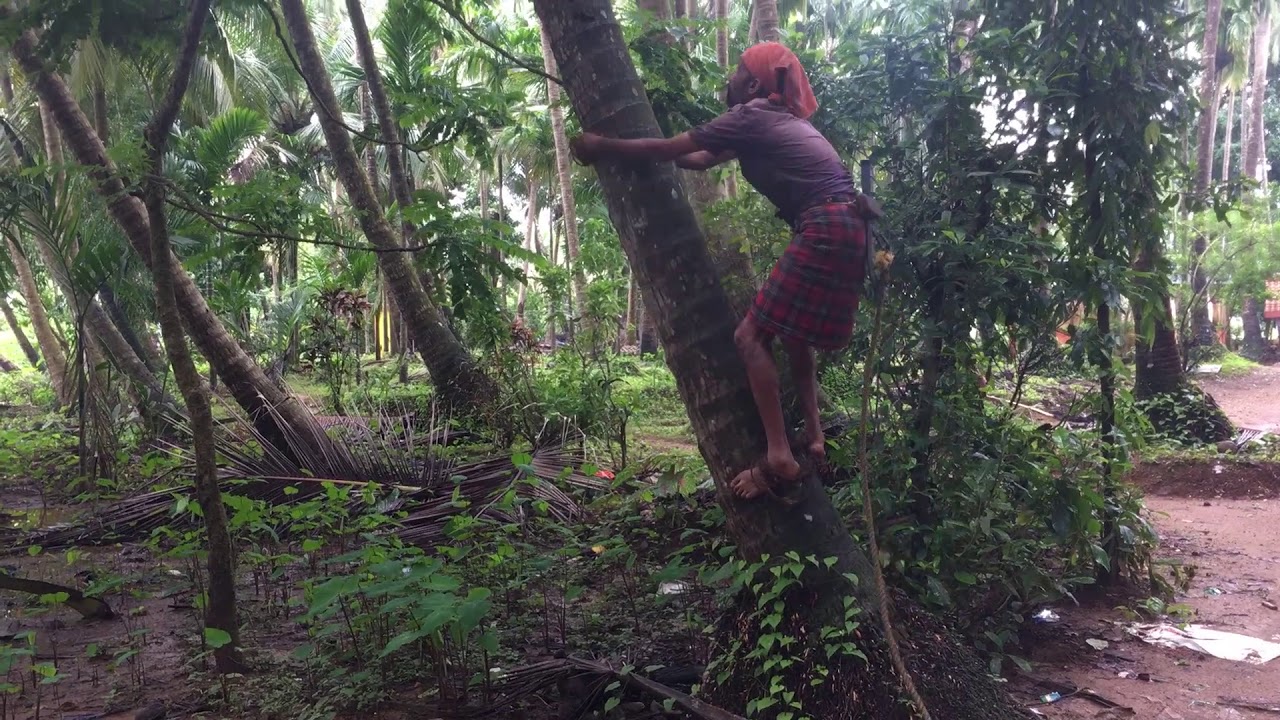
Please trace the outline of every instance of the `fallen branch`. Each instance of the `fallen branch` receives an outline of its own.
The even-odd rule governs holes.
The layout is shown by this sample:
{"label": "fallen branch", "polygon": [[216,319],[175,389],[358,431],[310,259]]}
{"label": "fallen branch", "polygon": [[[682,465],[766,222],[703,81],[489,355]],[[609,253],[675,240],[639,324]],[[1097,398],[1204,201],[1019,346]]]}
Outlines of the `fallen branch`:
{"label": "fallen branch", "polygon": [[114,617],[114,613],[104,600],[97,598],[85,596],[80,590],[46,582],[21,578],[6,574],[0,574],[0,590],[9,590],[41,596],[54,595],[65,593],[68,597],[62,602],[85,617],[91,619],[109,619]]}
{"label": "fallen branch", "polygon": [[1217,705],[1254,711],[1263,713],[1280,715],[1280,701],[1268,701],[1254,702],[1236,699],[1224,698],[1220,698]]}

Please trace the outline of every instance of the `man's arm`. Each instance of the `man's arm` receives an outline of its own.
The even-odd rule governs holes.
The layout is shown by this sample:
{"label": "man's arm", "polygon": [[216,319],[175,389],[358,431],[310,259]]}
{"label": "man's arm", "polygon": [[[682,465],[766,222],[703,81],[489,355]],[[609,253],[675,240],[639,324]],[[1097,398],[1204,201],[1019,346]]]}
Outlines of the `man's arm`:
{"label": "man's arm", "polygon": [[717,154],[706,151],[699,151],[681,156],[675,160],[676,166],[690,170],[707,170],[736,158],[736,152],[728,150]]}
{"label": "man's arm", "polygon": [[585,134],[576,138],[572,142],[574,153],[582,163],[588,164],[605,157],[620,159],[658,161],[670,161],[700,152],[690,133],[686,132],[672,138],[644,138],[628,139],[610,138],[592,134]]}

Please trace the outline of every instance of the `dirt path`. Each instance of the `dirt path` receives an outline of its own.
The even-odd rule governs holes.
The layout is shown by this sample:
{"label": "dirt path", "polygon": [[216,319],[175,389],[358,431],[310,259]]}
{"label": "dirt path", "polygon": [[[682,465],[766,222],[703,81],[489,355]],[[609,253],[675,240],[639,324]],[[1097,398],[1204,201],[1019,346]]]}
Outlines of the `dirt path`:
{"label": "dirt path", "polygon": [[[1280,643],[1280,611],[1272,609],[1280,600],[1280,465],[1225,460],[1143,465],[1131,478],[1146,490],[1150,518],[1161,536],[1161,558],[1196,569],[1189,586],[1176,601],[1182,619],[1226,631]],[[1089,689],[1133,713],[1108,708],[1079,695],[1035,708],[1041,716],[1066,719],[1132,717],[1157,720],[1233,720],[1280,717],[1280,658],[1262,666],[1224,660],[1186,650],[1154,647],[1125,633],[1131,619],[1115,606],[1138,602],[1113,599],[1082,608],[1058,608],[1062,621],[1033,628],[1035,676]],[[1261,368],[1246,377],[1206,379],[1203,384],[1238,426],[1280,432],[1280,368]],[[1276,708],[1274,713],[1239,706],[1238,701]],[[1102,650],[1094,649],[1100,639],[1108,644]]]}
{"label": "dirt path", "polygon": [[1235,377],[1201,376],[1200,385],[1213,396],[1237,425],[1269,432],[1280,432],[1280,366],[1261,366],[1248,375]]}

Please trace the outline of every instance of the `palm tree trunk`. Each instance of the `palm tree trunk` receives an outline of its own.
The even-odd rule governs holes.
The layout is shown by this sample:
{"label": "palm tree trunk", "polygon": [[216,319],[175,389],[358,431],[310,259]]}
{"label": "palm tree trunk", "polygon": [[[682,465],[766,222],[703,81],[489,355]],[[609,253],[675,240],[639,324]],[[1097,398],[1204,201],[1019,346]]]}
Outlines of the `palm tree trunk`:
{"label": "palm tree trunk", "polygon": [[[1199,91],[1201,107],[1197,133],[1197,164],[1193,190],[1197,197],[1206,197],[1212,174],[1212,162],[1217,122],[1219,87],[1216,60],[1222,0],[1207,0],[1204,23],[1204,32],[1201,49],[1201,77]],[[1207,279],[1204,268],[1204,256],[1207,250],[1207,238],[1204,232],[1196,231],[1193,245],[1193,255],[1191,259],[1193,296],[1191,303],[1191,339],[1193,345],[1210,346],[1216,343],[1214,328],[1208,312]]]}
{"label": "palm tree trunk", "polygon": [[1263,305],[1254,297],[1248,297],[1243,301],[1242,320],[1243,340],[1242,355],[1257,360],[1263,360],[1266,354],[1266,343],[1262,335],[1261,316],[1261,309]]}
{"label": "palm tree trunk", "polygon": [[[566,262],[571,272],[574,302],[579,315],[585,320],[588,314],[585,276],[579,260],[579,242],[577,225],[575,196],[573,187],[570,156],[559,87],[555,82],[547,81],[547,90],[550,109],[565,237]],[[540,33],[545,72],[554,77],[557,71],[554,56],[549,46],[546,33],[544,28]]]}
{"label": "palm tree trunk", "polygon": [[756,31],[761,42],[780,42],[781,38],[779,13],[778,12],[777,0],[755,0],[755,10],[754,15]]}
{"label": "palm tree trunk", "polygon": [[[309,451],[322,452],[333,445],[307,409],[268,378],[261,368],[243,349],[210,308],[191,277],[177,263],[169,263],[175,274],[173,279],[176,303],[192,339],[265,438],[283,452],[294,453],[291,440]],[[109,213],[150,269],[152,261],[151,236],[147,212],[141,201],[128,193],[105,149],[61,77],[47,68],[35,52],[38,41],[33,31],[27,30],[13,45],[13,54],[40,98],[46,102],[67,144],[79,163],[88,167],[97,192],[106,202]]]}
{"label": "palm tree trunk", "polygon": [[1251,82],[1251,100],[1248,143],[1245,151],[1242,171],[1245,177],[1256,180],[1262,170],[1260,163],[1263,157],[1263,118],[1267,84],[1267,69],[1270,47],[1271,21],[1271,11],[1260,2],[1255,8],[1257,23],[1254,33],[1252,47],[1253,64]]}
{"label": "palm tree trunk", "polygon": [[[841,639],[856,643],[865,660],[838,656],[824,663],[828,670],[846,679],[839,683],[796,683],[796,699],[812,717],[902,717],[904,713],[878,622],[880,592],[872,581],[875,574],[867,554],[857,545],[818,479],[810,473],[793,493],[795,505],[739,501],[727,485],[736,473],[758,462],[765,446],[762,428],[732,336],[738,320],[718,280],[695,214],[670,164],[603,161],[596,166],[611,217],[650,314],[654,314],[661,341],[726,516],[726,529],[744,558],[781,557],[789,552],[831,560],[831,568],[819,563],[805,571],[804,592],[788,597],[784,617],[805,618],[805,627],[814,628],[844,614],[847,598],[862,611],[858,637],[841,632]],[[627,45],[608,0],[534,0],[569,95],[585,130],[609,136],[658,136],[660,130],[628,54]],[[1001,720],[1023,717],[1021,710],[991,678],[972,650],[933,628],[939,626],[905,600],[898,605],[908,665],[937,717]],[[711,689],[709,700],[741,707],[752,673],[739,672]],[[946,668],[944,677],[930,668]]]}
{"label": "palm tree trunk", "polygon": [[0,309],[30,365],[34,368],[40,368],[40,357],[25,333],[6,297],[0,297]]}
{"label": "palm tree trunk", "polygon": [[218,671],[222,673],[245,672],[245,666],[239,654],[239,628],[236,604],[234,556],[226,512],[219,489],[215,449],[214,426],[209,393],[190,353],[176,301],[175,277],[185,277],[170,246],[165,209],[165,186],[158,180],[169,134],[188,85],[201,34],[213,0],[192,0],[191,7],[171,85],[144,133],[152,175],[144,182],[157,313],[174,377],[188,407],[195,458],[195,490],[205,521],[208,545],[207,567],[209,579],[208,600],[205,610],[206,628],[222,630],[227,635],[226,642],[216,643],[213,652]]}
{"label": "palm tree trunk", "polygon": [[[524,244],[525,249],[530,252],[537,252],[538,242],[537,236],[538,230],[538,220],[537,187],[534,173],[530,171],[528,177],[528,203]],[[528,287],[528,278],[531,266],[527,258],[523,265],[522,279],[517,293],[517,319],[522,328],[526,322],[526,306]]]}
{"label": "palm tree trunk", "polygon": [[1234,120],[1237,93],[1228,93],[1227,102],[1227,115],[1224,129],[1225,133],[1222,144],[1223,155],[1221,169],[1221,182],[1226,183],[1230,182],[1231,157],[1233,140]]}
{"label": "palm tree trunk", "polygon": [[37,103],[42,127],[44,141],[46,162],[53,168],[54,186],[55,197],[59,194],[65,181],[64,159],[60,134],[57,125],[52,116],[46,103],[41,101]]}
{"label": "palm tree trunk", "polygon": [[[728,74],[730,66],[728,24],[728,14],[729,0],[714,0],[715,18],[717,24],[716,37],[716,48],[718,65]],[[731,168],[726,177],[726,190],[729,197],[736,198],[738,193],[737,172]]]}
{"label": "palm tree trunk", "polygon": [[[341,110],[301,0],[282,0],[281,7],[305,77],[340,180],[358,214],[359,223],[370,242],[377,249],[378,261],[399,308],[406,318],[409,337],[423,358],[440,398],[456,412],[487,412],[497,395],[496,387],[446,325],[443,317],[429,296],[401,241],[384,218],[368,177],[364,173],[347,130],[341,120]],[[384,139],[388,142],[388,166],[400,168],[391,170],[393,191],[399,204],[408,208],[413,198],[401,196],[409,189],[399,159],[399,144],[394,120],[384,94],[366,30],[355,34],[359,50]],[[357,21],[353,12],[353,27]]]}
{"label": "palm tree trunk", "polygon": [[23,250],[10,239],[7,243],[11,261],[16,271],[20,291],[26,303],[31,324],[45,364],[45,368],[59,403],[63,407],[69,406],[75,401],[74,391],[68,378],[67,359],[57,335],[48,316],[31,268]]}

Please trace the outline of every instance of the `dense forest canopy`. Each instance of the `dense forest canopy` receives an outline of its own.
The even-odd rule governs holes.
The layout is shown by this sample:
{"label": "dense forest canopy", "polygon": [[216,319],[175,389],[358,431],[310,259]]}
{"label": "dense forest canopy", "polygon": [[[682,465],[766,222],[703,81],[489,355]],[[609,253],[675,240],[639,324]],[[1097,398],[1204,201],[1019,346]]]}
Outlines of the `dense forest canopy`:
{"label": "dense forest canopy", "polygon": [[[31,565],[6,566],[0,588],[33,594],[27,609],[67,604],[89,616],[119,615],[171,591],[188,599],[170,631],[218,717],[331,717],[400,708],[451,716],[544,717],[548,701],[563,715],[814,718],[1018,718],[1026,713],[1002,679],[1029,667],[1019,634],[1039,609],[1097,586],[1130,588],[1162,607],[1180,581],[1157,565],[1157,535],[1127,474],[1143,449],[1233,444],[1237,428],[1194,380],[1197,367],[1244,367],[1274,359],[1277,317],[1264,312],[1280,273],[1275,10],[1271,2],[872,0],[29,0],[0,7],[0,303],[7,329],[0,337],[0,474],[63,510],[65,522],[13,522],[4,544]],[[759,458],[764,437],[733,339],[734,326],[793,234],[732,161],[701,173],[653,162],[574,163],[574,137],[672,137],[718,117],[743,50],[762,41],[783,42],[801,58],[820,106],[811,119],[879,206],[856,329],[850,347],[817,360],[829,467],[810,469],[788,502],[737,500],[728,481]],[[24,717],[72,672],[38,653],[0,648],[0,666],[23,681],[0,683],[0,717]],[[111,640],[113,689],[126,704],[146,695],[147,638]],[[800,421],[795,392],[783,381],[789,426]],[[122,547],[149,560],[122,570]],[[181,587],[159,588],[166,561]],[[66,568],[38,564],[65,552]]]}

